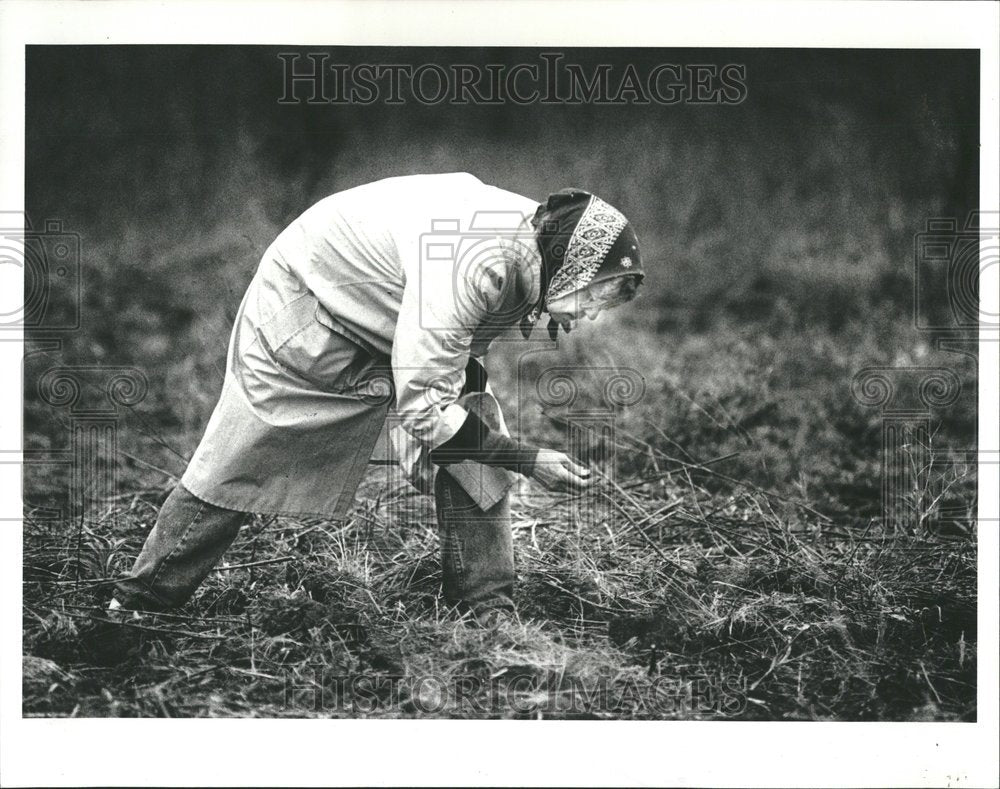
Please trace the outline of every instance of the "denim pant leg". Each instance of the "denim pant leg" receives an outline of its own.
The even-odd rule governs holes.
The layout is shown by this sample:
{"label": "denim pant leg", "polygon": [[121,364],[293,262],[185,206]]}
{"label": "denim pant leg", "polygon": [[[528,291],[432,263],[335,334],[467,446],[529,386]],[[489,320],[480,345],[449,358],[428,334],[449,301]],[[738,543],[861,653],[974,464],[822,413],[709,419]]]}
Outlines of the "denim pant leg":
{"label": "denim pant leg", "polygon": [[511,597],[516,579],[513,548],[509,496],[505,496],[488,510],[480,508],[462,486],[458,484],[445,468],[440,468],[435,479],[435,500],[441,547],[444,596],[450,603],[466,606],[474,611],[500,607],[513,607]]}
{"label": "denim pant leg", "polygon": [[247,513],[220,508],[199,499],[178,484],[163,504],[154,527],[146,540],[129,576],[116,585],[121,602],[127,607],[148,608],[170,608],[185,603],[220,559],[236,537],[240,528],[248,517]]}

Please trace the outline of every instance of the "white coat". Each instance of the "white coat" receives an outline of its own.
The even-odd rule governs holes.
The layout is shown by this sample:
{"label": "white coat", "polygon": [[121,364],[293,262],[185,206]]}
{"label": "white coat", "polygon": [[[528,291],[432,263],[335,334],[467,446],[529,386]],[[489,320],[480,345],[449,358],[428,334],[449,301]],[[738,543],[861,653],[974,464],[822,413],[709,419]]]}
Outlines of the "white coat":
{"label": "white coat", "polygon": [[[239,309],[230,340],[225,379],[220,399],[181,483],[198,497],[220,507],[258,513],[341,517],[347,512],[388,416],[396,456],[419,489],[429,490],[428,451],[449,439],[465,421],[466,411],[458,401],[469,356],[482,357],[497,334],[519,323],[539,300],[541,261],[530,220],[538,205],[535,201],[482,183],[467,173],[395,177],[338,193],[319,201],[289,225],[266,250]],[[467,467],[469,480],[495,474],[489,492],[469,490],[487,507],[506,490],[509,473],[467,462],[451,468]]]}

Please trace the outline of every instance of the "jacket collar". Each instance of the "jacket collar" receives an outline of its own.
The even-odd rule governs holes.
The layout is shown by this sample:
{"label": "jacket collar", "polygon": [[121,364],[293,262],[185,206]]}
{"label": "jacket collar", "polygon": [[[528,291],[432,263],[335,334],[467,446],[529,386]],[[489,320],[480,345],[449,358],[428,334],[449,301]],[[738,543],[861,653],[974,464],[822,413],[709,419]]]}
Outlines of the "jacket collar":
{"label": "jacket collar", "polygon": [[519,320],[518,325],[521,334],[524,339],[528,339],[541,314],[545,290],[545,274],[542,256],[537,243],[518,245],[528,251],[522,255],[517,265],[518,290],[520,298],[519,303],[526,305],[526,310]]}

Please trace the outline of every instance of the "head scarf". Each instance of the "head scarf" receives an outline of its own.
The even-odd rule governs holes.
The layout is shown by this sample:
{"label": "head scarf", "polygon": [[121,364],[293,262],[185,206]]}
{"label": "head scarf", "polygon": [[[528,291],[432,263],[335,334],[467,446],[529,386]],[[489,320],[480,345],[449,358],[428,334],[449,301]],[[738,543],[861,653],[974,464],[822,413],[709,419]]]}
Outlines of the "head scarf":
{"label": "head scarf", "polygon": [[569,188],[554,193],[537,209],[532,221],[537,233],[537,241],[542,258],[541,301],[534,313],[537,318],[542,305],[548,306],[549,301],[595,283],[626,274],[644,278],[636,234],[622,213],[596,196],[583,190]]}

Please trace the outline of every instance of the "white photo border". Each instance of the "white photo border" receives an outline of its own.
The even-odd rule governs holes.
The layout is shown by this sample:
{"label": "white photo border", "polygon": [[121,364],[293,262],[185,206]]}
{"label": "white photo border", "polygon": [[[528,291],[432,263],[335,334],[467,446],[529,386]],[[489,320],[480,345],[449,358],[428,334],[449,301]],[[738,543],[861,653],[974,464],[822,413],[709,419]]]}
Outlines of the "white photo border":
{"label": "white photo border", "polygon": [[[998,518],[998,477],[982,474],[980,480],[979,582],[978,723],[859,723],[395,721],[373,720],[122,720],[23,719],[21,715],[21,531],[16,523],[0,523],[0,772],[4,785],[472,785],[957,786],[998,786]],[[24,210],[24,47],[29,44],[168,44],[621,46],[625,47],[968,48],[981,51],[980,208],[1000,209],[998,190],[998,4],[985,2],[617,2],[358,2],[171,0],[156,2],[56,0],[0,2],[0,205],[5,210]],[[0,438],[21,435],[21,337],[6,335],[0,345]],[[983,343],[980,359],[980,448],[998,449],[998,347],[996,340]],[[0,455],[0,499],[21,501],[19,454]],[[982,292],[984,314],[998,314],[997,292]]]}

